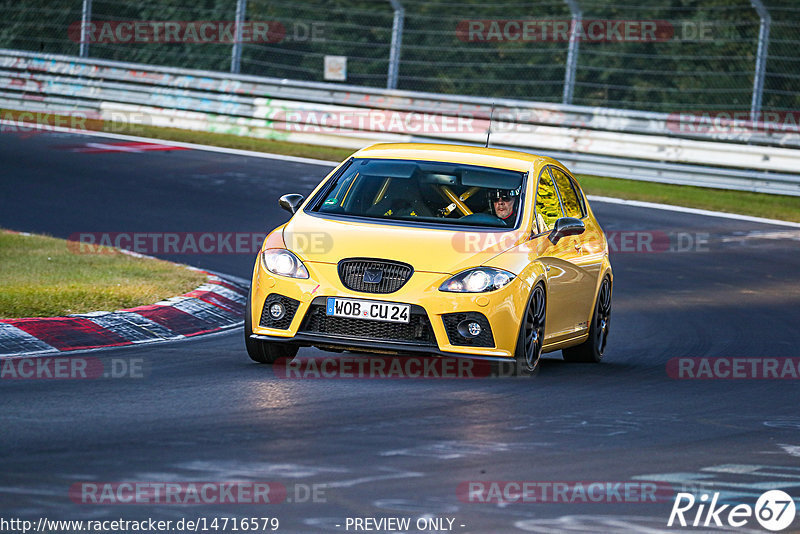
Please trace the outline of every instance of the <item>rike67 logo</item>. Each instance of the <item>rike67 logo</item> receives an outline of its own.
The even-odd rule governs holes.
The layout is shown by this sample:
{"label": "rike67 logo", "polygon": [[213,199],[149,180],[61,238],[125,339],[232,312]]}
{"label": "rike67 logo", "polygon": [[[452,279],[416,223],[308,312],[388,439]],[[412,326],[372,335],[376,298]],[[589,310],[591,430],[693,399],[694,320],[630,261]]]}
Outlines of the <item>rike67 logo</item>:
{"label": "rike67 logo", "polygon": [[775,532],[783,530],[790,526],[795,519],[796,511],[796,506],[791,496],[780,490],[771,490],[762,494],[753,507],[747,504],[738,504],[734,505],[718,503],[720,494],[716,491],[712,496],[703,492],[698,499],[694,494],[681,492],[676,495],[670,515],[667,526],[737,528],[751,524],[753,517],[762,528]]}

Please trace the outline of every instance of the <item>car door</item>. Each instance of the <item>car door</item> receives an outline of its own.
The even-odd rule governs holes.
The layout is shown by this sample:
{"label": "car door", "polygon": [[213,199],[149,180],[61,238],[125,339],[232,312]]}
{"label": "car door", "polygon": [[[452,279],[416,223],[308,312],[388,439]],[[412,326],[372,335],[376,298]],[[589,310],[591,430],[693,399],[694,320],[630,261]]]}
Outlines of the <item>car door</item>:
{"label": "car door", "polygon": [[566,216],[581,219],[587,228],[583,234],[567,237],[570,241],[570,250],[575,252],[569,259],[576,267],[579,275],[575,281],[575,288],[578,293],[574,310],[576,314],[575,325],[576,329],[588,328],[588,323],[593,305],[594,295],[600,273],[601,263],[598,259],[598,255],[591,252],[597,248],[593,246],[598,238],[597,234],[598,230],[592,223],[588,215],[582,193],[574,180],[566,171],[555,166],[549,168],[561,201],[563,211]]}
{"label": "car door", "polygon": [[569,236],[561,238],[556,244],[550,243],[548,236],[558,218],[571,215],[581,219],[585,214],[580,209],[580,203],[572,189],[565,188],[564,200],[557,186],[556,175],[560,181],[565,177],[562,173],[554,175],[548,165],[540,174],[537,187],[535,224],[537,225],[539,245],[539,259],[545,266],[548,288],[546,342],[556,342],[581,334],[587,327],[588,318],[586,311],[591,305],[591,297],[586,297],[594,291],[591,285],[591,275],[585,270],[582,259],[582,243],[579,236]]}

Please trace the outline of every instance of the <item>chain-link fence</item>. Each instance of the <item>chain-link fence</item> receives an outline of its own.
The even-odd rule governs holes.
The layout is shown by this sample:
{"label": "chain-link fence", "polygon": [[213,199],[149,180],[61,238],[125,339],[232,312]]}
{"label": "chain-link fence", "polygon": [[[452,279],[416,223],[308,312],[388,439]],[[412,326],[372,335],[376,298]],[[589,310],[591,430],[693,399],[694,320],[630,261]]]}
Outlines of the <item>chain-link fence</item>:
{"label": "chain-link fence", "polygon": [[[533,0],[305,0],[91,0],[0,0],[5,19],[0,32],[0,47],[125,61],[314,81],[338,80],[348,84],[422,91],[667,112],[698,110],[750,110],[754,104],[763,110],[794,111],[800,108],[800,2],[791,0],[751,0],[618,0]],[[237,6],[248,28],[239,34],[240,48],[238,56],[227,25],[236,20]],[[393,57],[398,57],[396,85],[388,79]],[[172,21],[178,29],[171,35],[164,24]],[[81,25],[82,15],[90,24],[91,32]]]}

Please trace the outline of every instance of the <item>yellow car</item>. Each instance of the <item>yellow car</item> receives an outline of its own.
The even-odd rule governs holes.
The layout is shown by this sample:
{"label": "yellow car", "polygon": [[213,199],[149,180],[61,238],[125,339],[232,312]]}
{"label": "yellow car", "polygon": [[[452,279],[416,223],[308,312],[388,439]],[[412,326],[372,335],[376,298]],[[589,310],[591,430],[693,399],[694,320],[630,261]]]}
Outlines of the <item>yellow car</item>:
{"label": "yellow car", "polygon": [[328,350],[403,354],[421,353],[512,362],[521,375],[536,373],[542,353],[560,350],[567,361],[600,362],[606,347],[611,307],[612,275],[606,239],[578,183],[563,165],[551,158],[506,150],[435,144],[379,144],[358,151],[332,171],[307,198],[291,193],[279,201],[294,216],[267,236],[255,263],[245,319],[245,344],[252,360],[270,364],[281,358],[293,358],[302,345]]}

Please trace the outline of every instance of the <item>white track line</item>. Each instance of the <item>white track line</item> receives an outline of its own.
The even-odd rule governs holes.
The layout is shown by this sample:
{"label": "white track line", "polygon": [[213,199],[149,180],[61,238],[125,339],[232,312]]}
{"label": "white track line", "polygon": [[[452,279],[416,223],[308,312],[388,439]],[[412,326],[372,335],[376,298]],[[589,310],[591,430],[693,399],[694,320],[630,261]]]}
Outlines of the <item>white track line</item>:
{"label": "white track line", "polygon": [[29,123],[20,126],[17,122],[0,119],[0,124],[13,126],[19,128],[41,129],[49,132],[68,133],[79,135],[84,135],[122,140],[162,144],[183,148],[245,156],[327,166],[337,166],[340,162],[274,154],[245,150],[188,143],[151,138],[85,130],[81,130]]}
{"label": "white track line", "polygon": [[[25,127],[40,129],[62,133],[68,133],[132,141],[155,143],[160,143],[183,148],[251,157],[325,166],[336,166],[339,162],[245,150],[171,141],[167,140],[84,130],[77,130],[66,128],[26,123]],[[800,223],[715,211],[664,204],[591,195],[587,195],[591,201],[625,205],[636,207],[687,213],[705,216],[800,228]],[[19,127],[16,122],[0,119],[0,124],[4,124]]]}
{"label": "white track line", "polygon": [[626,205],[631,206],[645,208],[679,212],[720,218],[724,218],[765,224],[778,225],[800,228],[800,223],[744,215],[693,208],[649,202],[591,195],[586,196],[594,202],[599,202]]}

